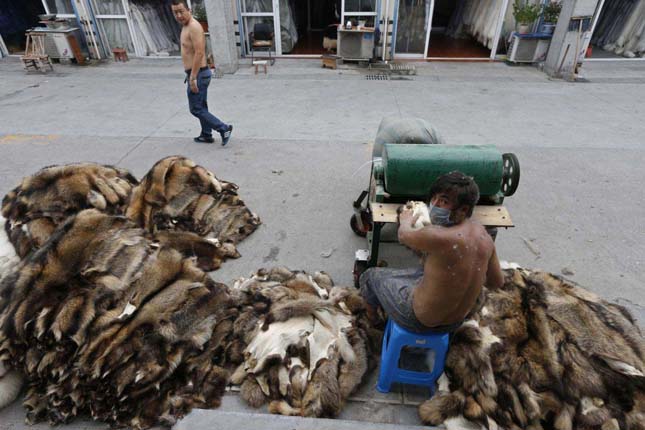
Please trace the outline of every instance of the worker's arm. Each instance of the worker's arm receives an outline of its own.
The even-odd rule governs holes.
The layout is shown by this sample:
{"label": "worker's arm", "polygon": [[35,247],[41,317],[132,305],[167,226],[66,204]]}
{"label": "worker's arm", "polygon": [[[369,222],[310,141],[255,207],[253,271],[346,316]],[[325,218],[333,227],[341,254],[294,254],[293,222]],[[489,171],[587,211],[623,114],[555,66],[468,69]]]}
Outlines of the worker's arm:
{"label": "worker's arm", "polygon": [[416,251],[423,252],[428,252],[437,247],[441,246],[449,241],[445,228],[437,226],[429,225],[419,229],[414,229],[412,226],[418,217],[413,215],[411,210],[406,209],[401,212],[399,216],[399,221],[398,238],[400,243]]}
{"label": "worker's arm", "polygon": [[192,68],[190,76],[190,85],[192,93],[198,93],[199,91],[197,84],[197,77],[202,64],[202,61],[205,57],[205,40],[203,30],[199,24],[195,21],[190,24],[190,35],[194,52]]}
{"label": "worker's arm", "polygon": [[490,289],[496,289],[501,288],[504,284],[504,276],[502,271],[500,265],[496,252],[495,248],[493,248],[493,252],[488,264],[487,272],[487,276],[485,286]]}

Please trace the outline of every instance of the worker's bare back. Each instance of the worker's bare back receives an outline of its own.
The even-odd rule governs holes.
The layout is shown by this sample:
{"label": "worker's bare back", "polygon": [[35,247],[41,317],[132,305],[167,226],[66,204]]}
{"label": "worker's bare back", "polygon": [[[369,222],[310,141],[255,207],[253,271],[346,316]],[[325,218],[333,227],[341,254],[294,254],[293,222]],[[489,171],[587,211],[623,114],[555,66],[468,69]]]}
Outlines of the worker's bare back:
{"label": "worker's bare back", "polygon": [[[420,322],[429,327],[452,324],[461,321],[473,307],[481,292],[481,287],[487,283],[487,274],[499,272],[499,264],[492,239],[481,225],[468,220],[448,228],[429,226],[425,229],[435,229],[435,236],[439,234],[439,240],[434,240],[431,246],[418,249],[426,254],[424,265],[424,275],[421,282],[414,290],[413,310]],[[489,272],[489,266],[493,266]]]}
{"label": "worker's bare back", "polygon": [[[195,59],[195,53],[196,51],[195,46],[196,42],[202,44],[204,37],[204,33],[202,28],[198,21],[193,18],[191,18],[187,25],[183,25],[180,38],[181,42],[181,53],[183,65],[185,70],[189,70],[193,68],[193,63]],[[206,58],[203,50],[200,51],[201,58],[199,62],[199,67],[206,67]]]}

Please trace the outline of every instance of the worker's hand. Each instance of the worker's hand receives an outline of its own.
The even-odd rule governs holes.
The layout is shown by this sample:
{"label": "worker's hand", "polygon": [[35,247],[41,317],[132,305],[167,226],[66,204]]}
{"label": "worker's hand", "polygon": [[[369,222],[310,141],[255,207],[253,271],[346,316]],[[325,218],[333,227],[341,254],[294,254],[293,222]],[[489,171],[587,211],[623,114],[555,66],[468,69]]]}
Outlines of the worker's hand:
{"label": "worker's hand", "polygon": [[191,92],[195,94],[199,93],[199,90],[197,85],[197,81],[195,80],[191,80],[190,82],[190,86]]}
{"label": "worker's hand", "polygon": [[409,226],[413,225],[416,220],[418,219],[419,215],[413,215],[413,211],[411,209],[407,208],[403,208],[399,215],[399,224]]}

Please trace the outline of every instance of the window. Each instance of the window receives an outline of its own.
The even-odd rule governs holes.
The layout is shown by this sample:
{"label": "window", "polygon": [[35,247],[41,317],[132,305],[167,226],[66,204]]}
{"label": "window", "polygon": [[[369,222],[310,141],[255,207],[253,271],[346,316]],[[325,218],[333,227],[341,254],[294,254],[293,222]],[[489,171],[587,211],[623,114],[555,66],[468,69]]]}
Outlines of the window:
{"label": "window", "polygon": [[46,8],[48,9],[50,14],[69,15],[74,15],[74,9],[72,5],[72,0],[44,0],[46,4]]}
{"label": "window", "polygon": [[345,0],[345,12],[376,12],[376,0]]}

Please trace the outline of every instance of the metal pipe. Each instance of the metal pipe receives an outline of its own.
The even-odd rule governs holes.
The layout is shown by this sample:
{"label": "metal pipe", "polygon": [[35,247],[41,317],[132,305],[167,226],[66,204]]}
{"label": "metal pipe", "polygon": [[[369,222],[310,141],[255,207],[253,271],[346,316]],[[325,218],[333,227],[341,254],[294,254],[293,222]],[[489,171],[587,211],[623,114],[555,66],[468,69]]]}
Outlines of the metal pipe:
{"label": "metal pipe", "polygon": [[502,8],[498,17],[498,21],[495,36],[491,50],[490,59],[493,60],[496,58],[496,53],[498,49],[500,39],[503,28],[504,21],[508,7],[508,0],[503,0]]}
{"label": "metal pipe", "polygon": [[[434,12],[435,0],[429,0],[431,1],[430,5],[430,9],[428,19],[426,23],[427,27],[426,35],[425,40],[424,51],[422,55],[425,60],[429,56],[427,55],[430,42],[430,39],[432,27],[432,23]],[[425,2],[424,5],[425,7]]]}
{"label": "metal pipe", "polygon": [[400,0],[396,0],[393,18],[393,27],[392,42],[390,48],[390,59],[393,61],[395,57],[395,52],[396,40],[398,29],[398,16]]}
{"label": "metal pipe", "polygon": [[380,32],[383,39],[382,56],[382,60],[385,61],[386,53],[387,42],[389,27],[389,0],[385,0],[385,9],[383,17],[384,27],[384,31]]}

